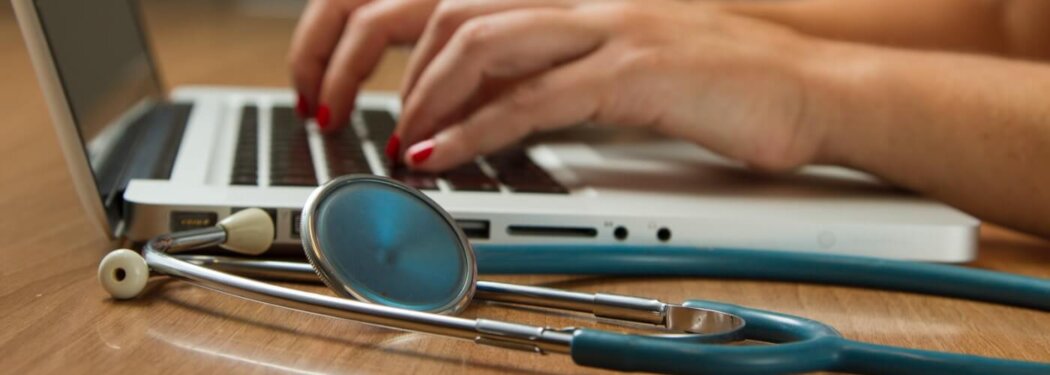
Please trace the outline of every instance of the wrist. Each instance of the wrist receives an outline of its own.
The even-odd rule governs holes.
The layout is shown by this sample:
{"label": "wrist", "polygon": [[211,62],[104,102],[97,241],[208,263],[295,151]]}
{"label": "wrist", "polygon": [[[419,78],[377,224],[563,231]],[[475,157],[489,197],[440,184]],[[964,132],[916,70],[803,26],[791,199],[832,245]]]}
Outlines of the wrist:
{"label": "wrist", "polygon": [[[858,153],[862,152],[855,141],[864,139],[865,128],[869,129],[886,114],[879,95],[879,72],[882,68],[882,60],[868,52],[867,47],[846,43],[814,38],[797,65],[798,73],[802,88],[803,106],[799,120],[802,126],[812,129],[817,139],[812,163],[858,167]],[[864,116],[853,115],[860,113]]]}

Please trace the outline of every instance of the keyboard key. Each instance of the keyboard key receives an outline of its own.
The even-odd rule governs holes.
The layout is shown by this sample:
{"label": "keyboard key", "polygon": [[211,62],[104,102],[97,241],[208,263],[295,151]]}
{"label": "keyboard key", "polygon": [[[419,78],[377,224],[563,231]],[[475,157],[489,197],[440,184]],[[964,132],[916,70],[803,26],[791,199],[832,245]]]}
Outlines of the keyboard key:
{"label": "keyboard key", "polygon": [[340,176],[354,174],[370,174],[370,166],[365,162],[360,162],[349,160],[343,160],[341,161],[329,162],[330,175],[334,178]]}
{"label": "keyboard key", "polygon": [[251,176],[253,179],[257,177],[257,168],[254,166],[245,166],[241,165],[243,166],[238,166],[233,169],[232,176],[245,176],[243,177]]}
{"label": "keyboard key", "polygon": [[447,172],[443,176],[454,191],[478,191],[495,192],[499,191],[499,183],[487,175],[476,163],[473,162],[463,165]]}
{"label": "keyboard key", "polygon": [[291,107],[272,107],[272,130],[270,164],[270,173],[271,185],[278,186],[317,186],[317,180],[313,163],[307,134],[303,120],[299,119]]}
{"label": "keyboard key", "polygon": [[377,149],[381,164],[388,167],[398,165],[398,161],[393,161],[388,159],[385,153],[385,148],[388,141],[392,135],[396,126],[396,121],[390,112],[383,110],[362,109],[361,114],[366,130],[367,128],[368,139],[374,144]]}
{"label": "keyboard key", "polygon": [[257,174],[236,174],[231,177],[231,185],[257,185]]}
{"label": "keyboard key", "polygon": [[533,162],[524,149],[516,148],[490,155],[485,159],[496,171],[498,180],[509,187],[513,192],[535,193],[568,194],[567,190],[553,179],[547,172]]}
{"label": "keyboard key", "polygon": [[393,133],[396,126],[396,121],[390,112],[384,110],[362,109],[361,114],[368,132],[368,138],[379,147],[384,147],[389,138]]}
{"label": "keyboard key", "polygon": [[563,187],[554,182],[544,181],[526,181],[506,183],[512,191],[522,193],[536,193],[559,194],[568,194],[568,191]]}
{"label": "keyboard key", "polygon": [[258,148],[257,144],[258,138],[258,107],[251,105],[242,108],[233,166],[233,170],[231,176],[231,184],[236,185],[258,185]]}
{"label": "keyboard key", "polygon": [[324,134],[325,155],[330,174],[333,178],[341,175],[367,173],[371,172],[359,138],[352,127],[344,127],[335,133],[328,134]]}
{"label": "keyboard key", "polygon": [[282,176],[277,183],[273,185],[280,186],[317,186],[318,184],[316,178],[313,176]]}
{"label": "keyboard key", "polygon": [[431,173],[412,171],[402,166],[391,170],[390,177],[394,179],[402,182],[412,187],[423,190],[437,190],[437,176]]}

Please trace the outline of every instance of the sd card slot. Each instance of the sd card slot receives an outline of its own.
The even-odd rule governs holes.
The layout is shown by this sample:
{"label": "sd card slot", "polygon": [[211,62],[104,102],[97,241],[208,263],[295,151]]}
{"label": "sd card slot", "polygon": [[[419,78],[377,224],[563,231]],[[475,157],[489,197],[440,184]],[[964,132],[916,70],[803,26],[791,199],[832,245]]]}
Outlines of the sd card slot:
{"label": "sd card slot", "polygon": [[591,238],[597,236],[597,230],[592,227],[572,227],[550,226],[513,225],[512,225],[507,228],[507,233],[512,236],[530,236],[553,237],[578,237]]}

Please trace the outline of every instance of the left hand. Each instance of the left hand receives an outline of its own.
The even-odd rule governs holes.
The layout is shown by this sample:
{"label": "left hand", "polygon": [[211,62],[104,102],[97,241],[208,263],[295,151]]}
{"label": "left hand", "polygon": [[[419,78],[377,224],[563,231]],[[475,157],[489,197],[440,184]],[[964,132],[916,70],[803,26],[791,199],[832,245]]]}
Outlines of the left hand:
{"label": "left hand", "polygon": [[[788,170],[814,160],[820,151],[824,130],[805,121],[815,103],[806,103],[806,71],[818,43],[782,27],[721,12],[714,5],[663,0],[635,1],[553,0],[447,0],[440,3],[413,55],[403,92],[405,107],[395,133],[409,147],[403,158],[410,167],[432,171],[444,170],[514,143],[530,133],[587,122],[620,126],[650,127],[668,135],[685,138],[720,153],[762,169]],[[495,96],[487,95],[494,83],[504,84]]]}

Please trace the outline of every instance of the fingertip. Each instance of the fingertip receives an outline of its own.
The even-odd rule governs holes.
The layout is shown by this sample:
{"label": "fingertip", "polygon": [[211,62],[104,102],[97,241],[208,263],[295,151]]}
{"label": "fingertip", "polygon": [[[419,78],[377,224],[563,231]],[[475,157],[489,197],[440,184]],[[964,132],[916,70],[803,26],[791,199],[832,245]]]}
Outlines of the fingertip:
{"label": "fingertip", "polygon": [[293,86],[296,94],[295,110],[297,115],[301,118],[306,119],[314,116],[320,101],[320,88],[323,72],[322,68],[316,66],[318,62],[298,62],[298,60],[292,68],[292,76]]}
{"label": "fingertip", "polygon": [[331,114],[329,106],[326,104],[320,104],[316,112],[315,118],[317,123],[319,127],[322,131],[327,131],[331,125]]}
{"label": "fingertip", "polygon": [[428,139],[417,143],[409,147],[404,158],[406,163],[411,167],[416,168],[425,167],[427,162],[430,158],[434,151],[436,143],[433,139]]}
{"label": "fingertip", "polygon": [[453,139],[448,132],[442,132],[433,137],[417,143],[407,148],[402,159],[409,168],[420,171],[438,173],[473,159],[474,151],[467,147],[463,147],[460,142]]}
{"label": "fingertip", "polygon": [[296,113],[300,118],[305,119],[312,117],[312,113],[309,102],[303,94],[299,93],[296,105]]}
{"label": "fingertip", "polygon": [[389,139],[386,145],[385,150],[385,154],[388,160],[396,162],[400,153],[401,147],[400,137],[396,133],[389,138]]}

